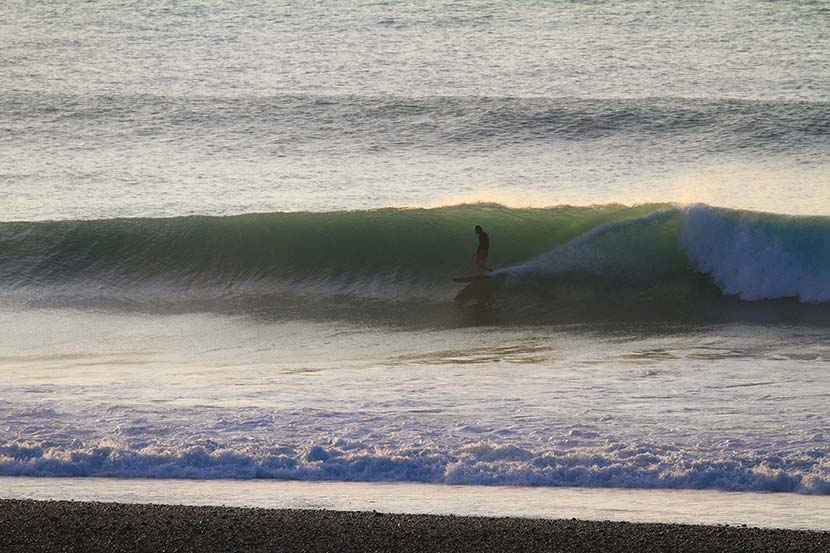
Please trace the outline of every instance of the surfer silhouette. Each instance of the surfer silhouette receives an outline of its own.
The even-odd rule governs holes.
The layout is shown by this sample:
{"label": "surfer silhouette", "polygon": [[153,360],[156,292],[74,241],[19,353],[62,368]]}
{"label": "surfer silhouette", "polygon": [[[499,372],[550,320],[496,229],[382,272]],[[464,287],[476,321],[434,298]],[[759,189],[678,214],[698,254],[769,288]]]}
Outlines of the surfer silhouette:
{"label": "surfer silhouette", "polygon": [[485,264],[489,253],[489,236],[480,225],[475,225],[475,232],[478,236],[479,241],[476,253],[476,267],[477,271],[482,272],[483,270],[492,271],[492,269]]}

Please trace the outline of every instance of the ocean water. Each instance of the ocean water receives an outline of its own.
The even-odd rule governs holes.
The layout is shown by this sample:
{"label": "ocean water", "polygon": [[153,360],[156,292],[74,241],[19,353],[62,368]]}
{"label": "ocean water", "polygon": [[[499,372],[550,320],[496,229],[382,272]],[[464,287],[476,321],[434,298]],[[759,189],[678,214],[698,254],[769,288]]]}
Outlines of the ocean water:
{"label": "ocean water", "polygon": [[[0,476],[314,480],[604,488],[653,488],[830,494],[830,7],[816,2],[736,2],[708,5],[650,2],[400,2],[350,3],[167,2],[6,2],[0,9],[0,285]],[[491,235],[492,278],[461,286],[450,279],[473,271],[476,223]]]}

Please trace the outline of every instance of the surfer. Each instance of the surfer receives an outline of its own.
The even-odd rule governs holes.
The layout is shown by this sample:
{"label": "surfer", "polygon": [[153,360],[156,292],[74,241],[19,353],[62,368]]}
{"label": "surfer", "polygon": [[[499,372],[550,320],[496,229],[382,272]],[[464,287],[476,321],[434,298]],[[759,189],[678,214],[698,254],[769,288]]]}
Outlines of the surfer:
{"label": "surfer", "polygon": [[476,268],[478,272],[482,272],[483,270],[492,271],[492,269],[485,264],[489,253],[489,236],[480,225],[475,225],[475,232],[478,236],[479,241],[476,253]]}

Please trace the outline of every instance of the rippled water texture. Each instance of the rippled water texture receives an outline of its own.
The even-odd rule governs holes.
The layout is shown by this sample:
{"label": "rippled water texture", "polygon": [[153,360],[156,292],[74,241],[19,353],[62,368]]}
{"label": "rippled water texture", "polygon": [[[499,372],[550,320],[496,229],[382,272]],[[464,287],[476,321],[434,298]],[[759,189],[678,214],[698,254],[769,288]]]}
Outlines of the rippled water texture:
{"label": "rippled water texture", "polygon": [[285,5],[250,2],[104,2],[92,4],[12,1],[0,7],[3,89],[0,93],[0,184],[5,194],[0,220],[174,215],[444,205],[484,199],[518,207],[619,202],[697,202],[786,213],[827,214],[830,209],[828,94],[830,87],[830,10],[819,2],[731,2],[713,5],[673,3],[464,2],[345,3],[334,7],[302,2]]}

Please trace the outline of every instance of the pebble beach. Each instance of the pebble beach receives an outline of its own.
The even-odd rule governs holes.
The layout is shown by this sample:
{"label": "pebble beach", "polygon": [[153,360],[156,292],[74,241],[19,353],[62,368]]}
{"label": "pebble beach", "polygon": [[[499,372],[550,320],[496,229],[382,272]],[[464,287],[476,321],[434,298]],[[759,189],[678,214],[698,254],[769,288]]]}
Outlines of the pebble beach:
{"label": "pebble beach", "polygon": [[751,551],[782,552],[813,552],[830,551],[830,532],[818,532],[737,527],[557,520],[388,514],[377,512],[346,512],[319,510],[293,510],[26,500],[1,500],[0,505],[0,542],[7,553],[84,551],[89,552],[242,552],[445,552],[449,553],[527,551],[566,552],[728,552]]}

